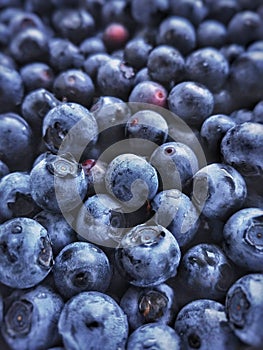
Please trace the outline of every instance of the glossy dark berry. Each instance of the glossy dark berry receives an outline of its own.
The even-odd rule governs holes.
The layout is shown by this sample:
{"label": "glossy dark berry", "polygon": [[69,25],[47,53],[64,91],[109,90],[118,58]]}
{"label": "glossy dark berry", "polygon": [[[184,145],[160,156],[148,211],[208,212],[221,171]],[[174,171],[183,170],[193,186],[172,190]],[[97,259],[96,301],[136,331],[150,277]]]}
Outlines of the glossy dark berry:
{"label": "glossy dark berry", "polygon": [[21,289],[33,287],[43,280],[49,273],[53,265],[53,255],[51,243],[47,232],[45,228],[33,219],[21,217],[12,219],[9,220],[0,225],[0,241],[1,259],[0,281],[6,285],[15,288]]}
{"label": "glossy dark berry", "polygon": [[24,66],[22,68],[20,71],[22,80],[27,91],[31,91],[39,88],[43,88],[48,90],[52,90],[51,89],[53,85],[54,75],[53,71],[47,64],[38,62],[40,63],[31,63]]}
{"label": "glossy dark berry", "polygon": [[109,55],[106,53],[95,53],[86,58],[86,59],[83,64],[83,67],[86,73],[92,78],[95,83],[96,81],[97,75],[99,68],[111,59]]}
{"label": "glossy dark berry", "polygon": [[120,49],[124,46],[127,41],[129,37],[129,33],[127,29],[124,24],[118,23],[110,23],[105,29],[103,33],[103,41],[106,47],[109,51],[112,51]]}
{"label": "glossy dark berry", "polygon": [[94,54],[100,53],[104,53],[106,52],[106,48],[103,41],[100,37],[93,36],[85,39],[83,41],[79,46],[80,48],[80,52],[86,57],[87,57]]}
{"label": "glossy dark berry", "polygon": [[[137,83],[132,90],[129,96],[129,102],[133,102],[146,103],[156,105],[161,107],[165,107],[167,103],[167,97],[168,93],[165,87],[158,83],[153,81],[144,81]],[[149,74],[148,71],[147,74]]]}
{"label": "glossy dark berry", "polygon": [[207,47],[205,46],[219,48],[226,44],[227,38],[227,30],[226,26],[222,23],[216,20],[204,20],[198,27],[196,33],[197,41],[197,45],[200,47]]}
{"label": "glossy dark berry", "polygon": [[124,60],[130,65],[138,69],[142,68],[146,65],[148,57],[152,49],[152,45],[148,43],[142,38],[139,37],[129,41],[125,46],[124,51]]}

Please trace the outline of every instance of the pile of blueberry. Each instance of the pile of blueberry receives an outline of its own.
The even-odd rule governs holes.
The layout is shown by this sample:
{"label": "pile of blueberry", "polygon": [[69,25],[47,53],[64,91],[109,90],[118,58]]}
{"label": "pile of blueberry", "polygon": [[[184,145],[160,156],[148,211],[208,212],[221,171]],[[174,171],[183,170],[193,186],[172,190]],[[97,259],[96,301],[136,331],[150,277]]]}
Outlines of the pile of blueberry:
{"label": "pile of blueberry", "polygon": [[135,350],[144,349],[263,350],[263,13],[263,0],[0,0],[0,319],[1,325],[0,348],[4,350]]}

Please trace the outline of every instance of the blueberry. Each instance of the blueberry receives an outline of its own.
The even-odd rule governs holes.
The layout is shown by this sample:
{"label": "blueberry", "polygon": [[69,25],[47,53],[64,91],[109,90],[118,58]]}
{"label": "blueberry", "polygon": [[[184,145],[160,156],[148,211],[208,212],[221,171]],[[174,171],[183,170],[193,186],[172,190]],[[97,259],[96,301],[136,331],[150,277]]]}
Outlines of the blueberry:
{"label": "blueberry", "polygon": [[177,0],[176,2],[172,1],[170,2],[171,10],[174,15],[186,18],[192,23],[196,26],[205,18],[208,12],[208,10],[206,4],[203,0]]}
{"label": "blueberry", "polygon": [[258,102],[255,106],[253,110],[253,118],[254,122],[262,123],[262,118],[261,118],[263,111],[263,100],[262,100]]}
{"label": "blueberry", "polygon": [[1,179],[0,184],[0,214],[1,222],[14,217],[24,217],[22,216],[33,217],[39,210],[36,204],[33,200],[31,196],[31,188],[30,177],[28,174],[21,172],[13,172],[6,175]]}
{"label": "blueberry", "polygon": [[61,295],[68,299],[81,292],[93,290],[100,292],[105,292],[109,286],[111,277],[111,267],[108,258],[104,252],[93,244],[88,242],[75,242],[65,246],[60,252],[56,258],[53,270],[54,279],[56,287],[60,294]]}
{"label": "blueberry", "polygon": [[134,84],[134,79],[135,73],[132,67],[127,65],[118,58],[112,58],[100,67],[97,74],[97,85],[102,95],[107,95],[117,97],[127,101],[128,96],[132,89]]}
{"label": "blueberry", "polygon": [[142,157],[129,153],[125,154],[121,154],[113,159],[108,166],[105,176],[105,185],[109,193],[113,195],[126,206],[133,209],[138,208],[145,203],[146,199],[152,199],[158,191],[158,178],[156,170]]}
{"label": "blueberry", "polygon": [[241,208],[246,197],[247,193],[247,187],[244,179],[236,169],[230,166],[220,163],[212,163],[201,169],[193,176],[193,187],[192,198],[193,202],[202,213],[208,218],[212,219],[227,220],[233,213]]}
{"label": "blueberry", "polygon": [[[0,52],[0,58],[1,66],[3,66],[12,70],[16,70],[16,64],[12,58],[12,57],[7,54],[6,54],[2,52]],[[1,33],[0,35],[0,45],[1,43]],[[1,27],[1,23],[0,25]],[[1,28],[0,30],[1,32]]]}
{"label": "blueberry", "polygon": [[176,48],[182,55],[186,55],[194,49],[196,45],[196,35],[194,27],[188,19],[178,16],[171,16],[163,20],[159,27],[157,36],[157,40],[158,44],[170,45]]}
{"label": "blueberry", "polygon": [[82,43],[79,45],[80,51],[84,56],[84,57],[88,57],[94,54],[103,53],[107,52],[103,40],[99,37],[94,36],[89,38],[84,39]]}
{"label": "blueberry", "polygon": [[220,247],[216,245],[212,244],[201,243],[192,247],[186,251],[181,260],[178,276],[184,286],[191,295],[192,300],[201,298],[204,299],[223,300],[224,296],[231,285],[234,281],[235,276],[233,267]]}
{"label": "blueberry", "polygon": [[32,91],[27,94],[24,98],[21,106],[22,116],[28,123],[31,127],[34,133],[34,136],[40,137],[42,133],[42,123],[44,118],[49,111],[53,108],[60,104],[60,101],[55,98],[54,94],[43,88],[39,88]]}
{"label": "blueberry", "polygon": [[249,51],[262,51],[263,49],[263,40],[260,40],[256,41],[249,45],[247,49]]}
{"label": "blueberry", "polygon": [[142,2],[138,0],[131,0],[131,14],[133,19],[137,22],[144,25],[146,24],[151,25],[157,24],[166,16],[169,9],[169,1],[167,0],[157,0],[151,1],[149,0]]}
{"label": "blueberry", "polygon": [[55,97],[61,100],[65,100],[69,102],[73,102],[78,103],[85,107],[90,107],[92,102],[95,90],[93,83],[91,79],[87,74],[82,71],[78,69],[72,69],[62,72],[55,78],[53,86],[53,90]]}
{"label": "blueberry", "polygon": [[71,154],[63,154],[59,156],[48,154],[44,159],[34,166],[30,173],[31,189],[31,195],[35,202],[43,209],[55,213],[67,212],[72,210],[77,207],[81,203],[85,196],[87,191],[87,182],[84,171],[79,163],[78,164]]}
{"label": "blueberry", "polygon": [[129,336],[127,344],[127,350],[152,349],[152,350],[157,349],[166,349],[170,348],[174,350],[178,350],[181,349],[181,342],[179,337],[175,331],[171,327],[157,323],[158,324],[150,324],[144,325],[138,328]]}
{"label": "blueberry", "polygon": [[22,67],[20,71],[21,75],[24,85],[28,92],[39,88],[43,88],[49,90],[51,90],[53,84],[54,76],[53,70],[46,64],[44,63],[39,62],[35,63],[30,63]]}
{"label": "blueberry", "polygon": [[226,58],[230,64],[235,61],[236,58],[238,58],[238,56],[245,52],[245,50],[244,46],[237,44],[233,43],[221,47],[220,50],[220,51]]}
{"label": "blueberry", "polygon": [[86,159],[82,164],[88,183],[88,191],[86,195],[91,196],[97,193],[105,193],[106,191],[104,179],[105,174],[108,164],[104,162],[99,159],[98,160],[92,159]]}
{"label": "blueberry", "polygon": [[163,283],[155,287],[151,287],[145,288],[130,286],[123,295],[120,301],[120,305],[123,310],[127,316],[129,325],[131,330],[133,330],[143,325],[143,324],[156,322],[159,324],[166,324],[170,325],[174,318],[174,315],[177,310],[174,293],[173,289],[166,284]]}
{"label": "blueberry", "polygon": [[199,47],[207,47],[205,46],[219,48],[226,44],[227,38],[227,30],[226,26],[222,23],[216,20],[205,20],[198,26],[196,34],[197,38],[197,43]]}
{"label": "blueberry", "polygon": [[181,118],[187,123],[194,126],[200,126],[205,119],[212,113],[214,105],[214,101],[212,93],[203,85],[199,83],[191,81],[185,81],[174,86],[170,92],[168,98],[168,104],[170,111],[176,114]]}
{"label": "blueberry", "polygon": [[[167,98],[168,93],[165,87],[158,83],[153,81],[144,81],[137,83],[132,90],[129,96],[129,102],[145,103],[150,104],[156,105],[161,107],[165,107],[166,106]],[[148,73],[148,68],[147,70],[147,74],[150,74]],[[137,79],[138,75],[138,73],[136,77]],[[149,78],[148,80],[150,80],[150,75]]]}
{"label": "blueberry", "polygon": [[230,114],[230,116],[234,121],[237,124],[242,124],[246,122],[254,122],[254,116],[252,110],[251,110],[244,108],[242,109],[238,109],[234,111]]}
{"label": "blueberry", "polygon": [[[94,2],[98,9],[100,8],[99,15],[97,15],[96,20],[101,20],[103,27],[107,26],[109,24],[113,23],[117,23],[124,24],[129,29],[134,29],[134,25],[135,25],[134,21],[131,16],[130,11],[130,3],[125,1],[119,0],[110,1],[104,0],[92,0],[91,3]],[[88,8],[89,10],[89,5]]]}
{"label": "blueberry", "polygon": [[229,129],[235,126],[235,121],[230,117],[226,115],[222,114],[216,114],[207,118],[202,125],[200,133],[207,151],[207,155],[209,159],[215,160],[216,162],[220,162],[220,147],[222,139],[226,133]]}
{"label": "blueberry", "polygon": [[22,117],[15,113],[6,113],[0,115],[0,137],[1,141],[0,146],[0,159],[9,167],[10,171],[25,171],[29,170],[31,165],[32,159],[34,155],[33,142],[33,136],[31,128],[28,124]]}
{"label": "blueberry", "polygon": [[116,247],[122,237],[126,223],[126,219],[119,202],[118,202],[108,195],[99,193],[89,197],[81,208],[76,219],[76,230],[81,237],[86,239],[91,242],[106,247]]}
{"label": "blueberry", "polygon": [[251,346],[260,348],[262,346],[263,338],[260,325],[262,321],[263,317],[262,307],[263,303],[262,299],[263,291],[263,274],[259,273],[251,273],[243,276],[234,283],[228,291],[225,304],[227,316],[229,320],[230,325],[237,337],[245,343]]}
{"label": "blueberry", "polygon": [[146,156],[150,156],[156,147],[162,144],[166,141],[168,134],[168,126],[165,119],[161,114],[154,111],[145,109],[137,112],[132,115],[127,121],[125,130],[126,136],[129,140],[129,148],[132,153]]}
{"label": "blueberry", "polygon": [[83,67],[86,73],[92,78],[94,82],[96,82],[97,76],[98,71],[100,67],[110,60],[112,58],[106,53],[95,53],[86,58],[83,64]]}
{"label": "blueberry", "polygon": [[262,254],[263,244],[262,240],[263,218],[263,209],[257,208],[246,208],[238,211],[229,218],[224,227],[223,234],[223,247],[226,254],[235,264],[249,271],[262,272]]}
{"label": "blueberry", "polygon": [[13,58],[18,62],[24,64],[29,63],[33,61],[43,61],[43,62],[47,61],[49,57],[49,53],[48,42],[49,38],[47,34],[43,31],[36,28],[27,28],[16,35],[12,39],[10,43],[10,51]]}
{"label": "blueberry", "polygon": [[[71,102],[63,103],[50,110],[46,115],[43,121],[42,134],[47,147],[53,152],[56,153],[60,150],[64,152],[68,151],[80,158],[81,155],[90,141],[94,141],[97,139],[98,131],[98,127],[96,121],[87,108],[77,103]],[[70,136],[67,136],[68,132]]]}
{"label": "blueberry", "polygon": [[49,61],[51,66],[55,69],[59,71],[63,71],[67,69],[74,68],[80,68],[84,61],[84,57],[79,48],[69,41],[70,40],[59,38],[52,38],[49,42],[49,50],[50,56]]}
{"label": "blueberry", "polygon": [[21,76],[15,69],[6,67],[7,66],[0,65],[0,84],[1,88],[0,99],[0,113],[4,113],[16,110],[16,107],[20,105],[22,101],[24,94],[24,85]]}
{"label": "blueberry", "polygon": [[219,0],[215,2],[213,1],[208,1],[208,3],[209,11],[208,16],[221,22],[227,25],[232,18],[241,8],[240,4],[240,0],[236,1],[237,0]]}
{"label": "blueberry", "polygon": [[90,13],[83,8],[78,9],[60,8],[53,12],[52,17],[52,21],[53,25],[58,33],[63,37],[68,39],[75,44],[79,44],[85,39],[93,35],[95,27],[95,23],[93,18]]}
{"label": "blueberry", "polygon": [[237,125],[228,130],[221,142],[221,152],[224,162],[231,165],[237,169],[243,175],[249,178],[255,179],[261,177],[263,173],[263,125],[259,123],[249,122],[245,122]]}
{"label": "blueberry", "polygon": [[151,81],[151,79],[149,75],[148,69],[149,68],[145,67],[137,71],[134,82],[135,83],[135,87],[140,83],[146,81]]}
{"label": "blueberry", "polygon": [[147,62],[147,66],[150,77],[155,81],[166,84],[172,84],[177,83],[181,81],[184,73],[185,64],[184,59],[180,52],[175,48],[171,46],[165,45],[159,45],[150,52]]}
{"label": "blueberry", "polygon": [[124,51],[124,60],[130,65],[136,68],[136,69],[140,69],[144,67],[147,63],[148,57],[152,49],[152,45],[147,42],[142,38],[139,37],[129,41],[125,46]]}
{"label": "blueberry", "polygon": [[43,210],[34,216],[34,220],[40,223],[48,232],[50,240],[52,245],[52,250],[55,257],[66,245],[76,241],[76,234],[72,227],[69,224],[61,214],[57,214],[48,212]]}
{"label": "blueberry", "polygon": [[100,292],[92,291],[88,292],[83,292],[71,298],[65,305],[62,311],[59,321],[59,331],[62,337],[65,349],[81,349],[86,347],[87,345],[95,350],[108,349],[119,349],[124,350],[128,335],[128,326],[127,317],[117,303],[109,296]]}
{"label": "blueberry", "polygon": [[10,171],[8,167],[4,162],[0,160],[0,180],[6,175],[10,173]]}
{"label": "blueberry", "polygon": [[49,273],[53,264],[53,256],[51,244],[46,229],[35,220],[28,218],[15,218],[7,221],[0,225],[0,234],[1,264],[0,281],[8,286],[21,289],[35,286],[45,278]]}
{"label": "blueberry", "polygon": [[175,189],[172,189],[160,192],[154,197],[151,203],[151,208],[155,215],[153,219],[156,223],[165,227],[173,234],[177,241],[180,247],[184,247],[190,243],[193,239],[197,231],[199,224],[199,214],[198,212],[190,200],[186,195]]}
{"label": "blueberry", "polygon": [[2,333],[6,342],[7,342],[11,349],[32,350],[39,350],[57,345],[60,339],[58,332],[58,322],[59,316],[63,307],[63,302],[60,296],[51,289],[40,285],[32,289],[19,292],[18,294],[15,290],[9,297],[5,299],[5,321],[2,329]]}
{"label": "blueberry", "polygon": [[254,41],[262,39],[263,31],[263,27],[262,20],[258,14],[249,10],[245,10],[235,14],[231,19],[229,23],[227,28],[228,32],[228,40],[231,42],[243,45],[247,45]]}
{"label": "blueberry", "polygon": [[231,330],[227,319],[224,306],[219,302],[208,299],[198,299],[189,303],[182,308],[177,315],[174,327],[181,340],[183,349],[199,349],[206,350],[211,349],[211,344],[213,344],[214,348],[218,350],[240,350],[241,344],[238,339]]}
{"label": "blueberry", "polygon": [[108,24],[104,30],[103,35],[103,41],[109,53],[119,49],[122,49],[125,45],[128,40],[129,36],[129,32],[124,24],[116,22],[111,22],[113,23]]}
{"label": "blueberry", "polygon": [[143,224],[136,226],[125,234],[118,247],[115,253],[115,263],[118,270],[127,280],[127,281],[133,285],[141,287],[152,287],[164,282],[170,278],[176,275],[181,256],[180,248],[175,238],[172,233],[160,225],[152,226]]}
{"label": "blueberry", "polygon": [[160,176],[160,181],[163,189],[177,189],[182,190],[187,183],[192,177],[199,169],[198,159],[195,154],[190,147],[180,142],[166,142],[157,148],[152,154],[149,161],[157,170]]}
{"label": "blueberry", "polygon": [[229,66],[228,62],[224,56],[217,49],[213,48],[206,47],[194,51],[187,57],[186,62],[186,69],[188,81],[189,80],[195,81],[205,85],[210,91],[214,92],[220,90],[224,86],[229,74]]}

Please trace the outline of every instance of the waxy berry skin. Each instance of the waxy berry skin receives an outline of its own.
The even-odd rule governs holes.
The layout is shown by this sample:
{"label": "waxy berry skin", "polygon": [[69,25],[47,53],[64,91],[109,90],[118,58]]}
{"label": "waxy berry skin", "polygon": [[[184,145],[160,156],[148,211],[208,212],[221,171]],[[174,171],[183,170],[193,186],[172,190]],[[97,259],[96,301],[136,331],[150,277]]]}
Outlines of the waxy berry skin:
{"label": "waxy berry skin", "polygon": [[[95,350],[100,350],[103,348],[124,350],[128,335],[128,326],[127,317],[116,301],[106,294],[95,291],[91,291],[89,292],[82,292],[71,298],[65,305],[60,316],[58,325],[60,334],[61,334],[65,348],[75,350],[85,348],[89,343],[89,347]],[[75,332],[71,333],[73,329]]]}
{"label": "waxy berry skin", "polygon": [[60,340],[60,336],[58,332],[58,319],[64,305],[62,297],[50,288],[40,285],[39,285],[28,290],[19,291],[15,290],[12,294],[5,299],[5,312],[4,319],[5,321],[2,328],[2,334],[5,340],[12,350],[40,350],[49,348],[58,344]]}
{"label": "waxy berry skin", "polygon": [[227,256],[238,266],[252,272],[263,272],[263,257],[262,253],[263,249],[263,236],[262,232],[263,228],[263,209],[257,208],[245,208],[236,212],[229,218],[224,227],[223,232],[223,248]]}
{"label": "waxy berry skin", "polygon": [[9,220],[0,225],[0,246],[1,252],[0,261],[1,265],[0,276],[0,282],[13,288],[23,289],[33,287],[42,281],[49,273],[53,265],[53,255],[51,243],[46,229],[36,221],[32,219],[23,217]]}
{"label": "waxy berry skin", "polygon": [[181,258],[181,252],[178,244],[172,233],[160,225],[153,226],[143,225],[145,224],[136,226],[125,234],[119,246],[115,251],[115,263],[122,276],[127,279],[127,281],[133,285],[141,287],[149,287],[157,285],[176,275],[178,266]]}
{"label": "waxy berry skin", "polygon": [[230,326],[238,338],[246,344],[257,348],[261,347],[263,340],[261,329],[261,327],[263,316],[263,275],[262,273],[251,273],[243,276],[234,283],[227,292],[225,304],[226,312]]}

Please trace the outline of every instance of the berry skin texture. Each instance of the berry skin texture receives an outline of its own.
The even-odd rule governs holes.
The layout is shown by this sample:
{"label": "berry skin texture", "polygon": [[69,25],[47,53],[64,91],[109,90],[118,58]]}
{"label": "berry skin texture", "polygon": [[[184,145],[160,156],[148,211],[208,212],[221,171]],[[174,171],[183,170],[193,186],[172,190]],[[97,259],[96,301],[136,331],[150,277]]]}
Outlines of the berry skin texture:
{"label": "berry skin texture", "polygon": [[99,292],[105,292],[109,286],[111,277],[111,267],[108,259],[105,253],[99,247],[87,242],[74,242],[64,247],[56,258],[53,270],[53,274],[56,288],[62,296],[68,299],[79,293],[84,291],[95,290]]}
{"label": "berry skin texture", "polygon": [[241,344],[230,328],[226,315],[224,306],[220,303],[216,301],[208,299],[198,299],[200,300],[195,300],[189,303],[182,308],[177,315],[174,327],[175,330],[180,337],[182,344],[182,348],[188,350],[195,349],[210,350],[213,343],[214,348],[218,350],[241,350]]}
{"label": "berry skin texture", "polygon": [[58,344],[60,337],[58,333],[58,320],[64,304],[62,298],[50,288],[40,285],[29,290],[19,291],[14,291],[10,296],[5,299],[5,312],[4,319],[5,321],[2,327],[2,334],[5,340],[12,350],[40,350],[49,348]]}
{"label": "berry skin texture", "polygon": [[127,344],[127,350],[137,350],[144,349],[166,349],[171,348],[169,349],[177,350],[181,349],[181,342],[179,337],[177,333],[169,326],[157,323],[150,324],[144,325],[138,328],[129,336]]}
{"label": "berry skin texture", "polygon": [[51,243],[46,229],[35,220],[28,218],[15,218],[7,221],[0,225],[0,250],[1,248],[0,263],[1,267],[0,274],[0,282],[13,288],[23,289],[33,287],[43,280],[49,273],[53,265],[53,255]]}
{"label": "berry skin texture", "polygon": [[130,153],[122,154],[113,159],[108,166],[105,176],[105,184],[107,191],[128,208],[137,209],[143,205],[147,199],[152,199],[157,192],[159,183],[157,173],[154,167],[153,167],[142,157]]}
{"label": "berry skin texture", "polygon": [[257,208],[246,208],[238,211],[229,218],[224,227],[223,232],[223,248],[227,256],[237,265],[251,272],[263,272],[263,257],[262,253],[263,247],[263,209]]}
{"label": "berry skin texture", "polygon": [[181,258],[181,252],[178,244],[172,233],[160,225],[152,226],[143,224],[136,226],[125,234],[119,246],[115,251],[115,264],[120,273],[130,284],[141,287],[152,287],[164,282],[168,279],[176,275],[178,266]]}
{"label": "berry skin texture", "polygon": [[165,87],[164,87],[160,84],[156,82],[150,81],[142,81],[135,85],[131,92],[129,96],[129,102],[149,103],[150,104],[156,105],[161,107],[165,107],[167,102],[167,97],[168,93]]}
{"label": "berry skin texture", "polygon": [[243,276],[234,283],[227,292],[225,304],[226,312],[230,326],[238,338],[246,344],[251,346],[260,348],[262,346],[263,338],[261,330],[261,326],[263,318],[263,273],[251,273]]}
{"label": "berry skin texture", "polygon": [[261,177],[263,173],[263,125],[259,123],[245,122],[246,123],[239,124],[228,130],[221,143],[221,152],[224,162],[231,165],[237,169],[241,174],[247,178],[254,180]]}
{"label": "berry skin texture", "polygon": [[63,340],[63,343],[66,350],[77,350],[85,348],[89,343],[88,347],[95,350],[108,349],[117,349],[124,350],[128,335],[128,326],[127,317],[117,303],[109,295],[94,291],[82,292],[71,298],[65,305],[60,316],[58,327]]}
{"label": "berry skin texture", "polygon": [[193,182],[192,201],[196,206],[207,218],[214,219],[225,220],[229,218],[233,213],[241,208],[247,195],[247,187],[244,179],[236,169],[228,165],[221,163],[212,163],[201,169],[193,176]]}
{"label": "berry skin texture", "polygon": [[170,92],[168,98],[168,106],[171,112],[175,113],[177,115],[190,125],[199,127],[205,119],[212,113],[214,105],[214,101],[212,93],[203,85],[199,83],[191,81],[185,81],[174,86]]}

